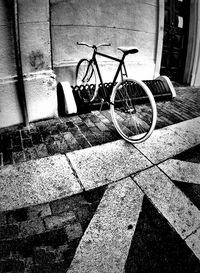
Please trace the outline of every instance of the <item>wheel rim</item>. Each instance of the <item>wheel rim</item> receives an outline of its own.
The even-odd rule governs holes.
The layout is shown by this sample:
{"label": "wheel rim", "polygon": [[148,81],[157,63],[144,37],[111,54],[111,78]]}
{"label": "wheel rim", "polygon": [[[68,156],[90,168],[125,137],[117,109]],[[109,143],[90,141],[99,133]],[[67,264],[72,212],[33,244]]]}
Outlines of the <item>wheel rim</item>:
{"label": "wheel rim", "polygon": [[86,59],[85,59],[78,64],[76,74],[76,86],[77,84],[80,88],[80,91],[79,96],[88,101],[93,101],[96,95],[96,77],[93,65],[91,63],[88,67],[89,61]]}
{"label": "wheel rim", "polygon": [[156,107],[154,99],[149,89],[142,82],[129,79],[126,80],[117,84],[112,93],[111,98],[111,113],[114,124],[117,130],[122,137],[126,140],[132,143],[139,143],[145,140],[150,136],[153,131],[155,127],[157,115]]}

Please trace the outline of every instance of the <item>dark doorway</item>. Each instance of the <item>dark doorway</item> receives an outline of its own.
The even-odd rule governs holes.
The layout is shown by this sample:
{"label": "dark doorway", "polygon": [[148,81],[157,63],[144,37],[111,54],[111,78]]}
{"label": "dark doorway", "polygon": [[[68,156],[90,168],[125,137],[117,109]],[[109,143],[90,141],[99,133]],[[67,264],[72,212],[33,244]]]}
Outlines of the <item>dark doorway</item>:
{"label": "dark doorway", "polygon": [[164,33],[163,48],[161,66],[160,74],[168,76],[172,80],[179,82],[183,82],[183,77],[185,66],[188,38],[189,21],[190,5],[190,0],[165,0],[165,8],[164,29]]}

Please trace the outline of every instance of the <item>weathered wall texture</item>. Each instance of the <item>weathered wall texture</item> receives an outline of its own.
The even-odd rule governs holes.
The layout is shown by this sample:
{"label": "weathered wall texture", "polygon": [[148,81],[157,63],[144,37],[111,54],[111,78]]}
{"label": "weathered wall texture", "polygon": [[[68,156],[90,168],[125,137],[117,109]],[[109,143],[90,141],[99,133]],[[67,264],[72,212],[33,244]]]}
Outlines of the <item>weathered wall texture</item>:
{"label": "weathered wall texture", "polygon": [[0,127],[5,127],[10,125],[19,123],[23,122],[20,106],[18,100],[16,88],[16,74],[15,53],[14,48],[12,16],[11,1],[0,0]]}
{"label": "weathered wall texture", "polygon": [[21,46],[22,53],[23,71],[25,73],[39,71],[51,68],[51,61],[50,42],[49,19],[49,0],[19,0],[19,18],[20,24]]}
{"label": "weathered wall texture", "polygon": [[20,29],[21,43],[22,59],[23,71],[25,75],[24,80],[29,121],[33,121],[39,119],[57,116],[57,100],[55,76],[51,68],[51,53],[50,34],[49,11],[49,0],[19,0],[19,13]]}
{"label": "weathered wall texture", "polygon": [[[55,116],[57,113],[57,101],[55,76],[51,68],[50,26],[49,25],[49,0],[19,0],[19,25],[22,61],[22,67],[24,76],[25,92],[29,121]],[[23,121],[16,88],[16,81],[17,77],[13,33],[13,1],[7,0],[0,0],[0,60],[1,58],[0,67],[0,127],[4,127],[16,124],[22,123]]]}
{"label": "weathered wall texture", "polygon": [[[98,44],[104,42],[110,42],[112,46],[108,48],[102,48],[101,51],[110,54],[114,56],[121,57],[121,53],[117,49],[118,46],[137,46],[140,51],[138,54],[128,56],[127,60],[130,70],[129,76],[136,76],[142,79],[153,78],[155,66],[155,54],[157,34],[157,0],[127,0],[123,1],[119,0],[112,1],[102,0],[90,0],[86,1],[76,0],[51,0],[51,20],[52,36],[53,58],[54,68],[56,72],[58,80],[69,80],[72,84],[74,80],[74,69],[78,60],[84,56],[89,57],[91,54],[91,50],[85,47],[77,46],[76,42],[84,41],[91,44]],[[109,71],[113,68],[109,60],[103,59],[105,66],[103,70],[105,78],[111,80]]]}

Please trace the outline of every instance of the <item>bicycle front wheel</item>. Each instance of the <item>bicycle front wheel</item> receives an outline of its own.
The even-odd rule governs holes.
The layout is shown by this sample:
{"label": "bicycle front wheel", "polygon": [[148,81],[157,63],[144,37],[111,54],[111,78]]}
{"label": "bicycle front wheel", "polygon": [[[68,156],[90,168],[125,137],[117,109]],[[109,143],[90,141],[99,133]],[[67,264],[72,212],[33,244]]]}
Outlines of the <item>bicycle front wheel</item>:
{"label": "bicycle front wheel", "polygon": [[78,64],[76,68],[76,85],[77,85],[82,88],[79,88],[79,97],[85,101],[87,101],[92,102],[95,98],[97,94],[96,74],[95,71],[93,64],[88,60],[86,59],[81,59]]}
{"label": "bicycle front wheel", "polygon": [[153,96],[151,92],[147,86],[141,81],[130,79],[124,79],[115,86],[112,92],[110,100],[110,106],[112,119],[116,129],[121,136],[127,141],[133,144],[136,144],[146,140],[150,136],[154,129],[156,124],[157,116],[157,110],[155,101]]}

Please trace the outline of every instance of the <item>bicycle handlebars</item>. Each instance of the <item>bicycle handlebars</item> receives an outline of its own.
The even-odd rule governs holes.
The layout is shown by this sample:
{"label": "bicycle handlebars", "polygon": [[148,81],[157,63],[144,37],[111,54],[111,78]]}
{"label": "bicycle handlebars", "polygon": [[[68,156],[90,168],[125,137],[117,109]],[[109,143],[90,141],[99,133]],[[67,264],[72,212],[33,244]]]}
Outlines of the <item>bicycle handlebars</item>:
{"label": "bicycle handlebars", "polygon": [[103,46],[111,46],[111,44],[109,43],[104,43],[97,45],[92,45],[82,42],[77,42],[78,45],[84,45],[91,48],[97,48]]}

